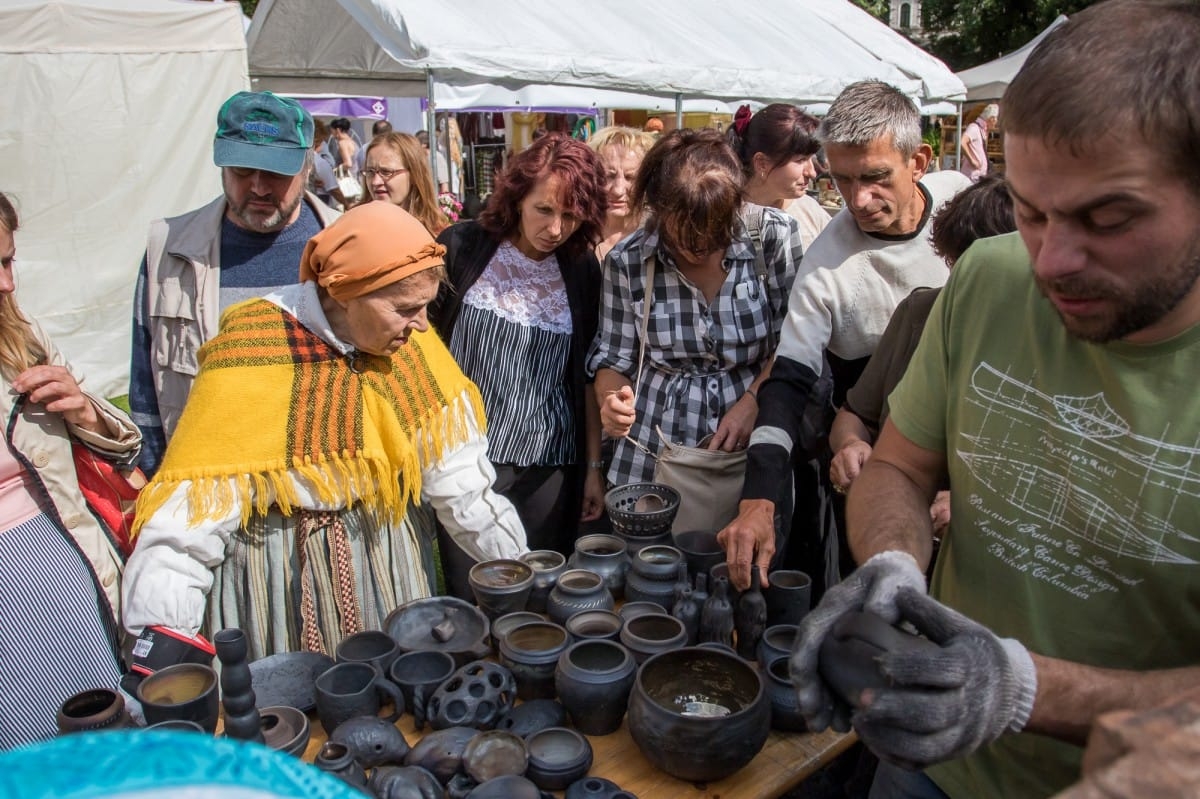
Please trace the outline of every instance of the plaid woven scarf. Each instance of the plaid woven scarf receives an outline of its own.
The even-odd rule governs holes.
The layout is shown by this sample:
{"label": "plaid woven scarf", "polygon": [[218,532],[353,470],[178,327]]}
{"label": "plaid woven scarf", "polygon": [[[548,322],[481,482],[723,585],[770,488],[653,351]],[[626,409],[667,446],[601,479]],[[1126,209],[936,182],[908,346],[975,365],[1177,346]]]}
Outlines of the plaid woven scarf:
{"label": "plaid woven scarf", "polygon": [[262,299],[233,305],[223,316],[220,334],[200,348],[200,370],[158,473],[138,498],[135,532],[187,480],[189,521],[228,515],[235,497],[240,500],[243,526],[253,512],[264,513],[274,504],[287,516],[300,504],[290,472],[301,476],[325,508],[359,504],[395,523],[403,517],[408,501],[421,495],[421,463],[435,463],[446,449],[468,439],[467,407],[483,425],[482,398],[434,332],[416,333],[393,356],[346,356],[303,327],[293,316]]}

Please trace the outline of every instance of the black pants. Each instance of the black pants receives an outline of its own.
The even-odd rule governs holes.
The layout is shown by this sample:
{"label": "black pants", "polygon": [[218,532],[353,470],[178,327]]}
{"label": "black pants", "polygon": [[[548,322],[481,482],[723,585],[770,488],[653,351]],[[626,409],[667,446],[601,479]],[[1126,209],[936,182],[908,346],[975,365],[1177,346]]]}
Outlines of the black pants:
{"label": "black pants", "polygon": [[[582,498],[579,494],[579,466],[518,466],[494,464],[497,476],[492,488],[513,504],[525,528],[529,550],[552,549],[568,556],[572,552],[579,525],[579,516]],[[444,529],[438,525],[439,550],[447,593],[468,600],[473,600],[467,574],[476,561],[458,546]]]}

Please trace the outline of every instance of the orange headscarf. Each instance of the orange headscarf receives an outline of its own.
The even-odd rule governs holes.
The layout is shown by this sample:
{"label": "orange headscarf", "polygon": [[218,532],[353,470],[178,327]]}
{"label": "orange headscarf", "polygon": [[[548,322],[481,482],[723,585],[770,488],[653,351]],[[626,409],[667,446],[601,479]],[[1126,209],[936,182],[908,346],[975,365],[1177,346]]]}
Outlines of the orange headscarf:
{"label": "orange headscarf", "polygon": [[443,265],[444,246],[437,244],[419,221],[399,207],[387,202],[373,201],[350,209],[334,223],[311,238],[305,247],[300,266],[300,281],[314,280],[335,299],[343,301],[362,296],[402,280],[424,270]]}

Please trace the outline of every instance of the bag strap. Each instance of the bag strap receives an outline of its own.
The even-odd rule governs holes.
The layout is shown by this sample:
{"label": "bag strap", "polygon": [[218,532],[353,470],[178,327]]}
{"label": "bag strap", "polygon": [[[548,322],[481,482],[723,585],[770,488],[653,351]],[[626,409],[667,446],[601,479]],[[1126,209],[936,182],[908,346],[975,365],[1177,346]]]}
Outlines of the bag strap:
{"label": "bag strap", "polygon": [[644,262],[645,269],[643,311],[643,317],[640,331],[638,364],[633,386],[635,401],[637,396],[643,370],[648,330],[648,320],[653,303],[654,279],[656,268],[656,257],[653,250]]}
{"label": "bag strap", "polygon": [[[768,272],[763,246],[762,235],[766,210],[763,206],[746,202],[743,206],[742,220],[752,240],[755,262],[755,270],[761,291],[766,295]],[[770,351],[774,351],[777,343],[775,339],[771,304],[768,296],[766,305],[768,320],[768,336],[770,340]]]}

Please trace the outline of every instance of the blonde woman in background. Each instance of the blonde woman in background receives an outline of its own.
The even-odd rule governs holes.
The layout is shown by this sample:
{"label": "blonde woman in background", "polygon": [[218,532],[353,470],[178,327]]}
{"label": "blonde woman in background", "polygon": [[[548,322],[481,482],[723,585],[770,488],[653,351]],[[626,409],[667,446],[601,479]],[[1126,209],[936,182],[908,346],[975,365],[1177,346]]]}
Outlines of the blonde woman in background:
{"label": "blonde woman in background", "polygon": [[819,123],[815,117],[792,105],[778,103],[768,105],[752,115],[748,104],[739,108],[727,133],[727,138],[742,164],[746,182],[744,191],[747,199],[754,204],[781,209],[797,220],[803,249],[807,251],[817,236],[830,221],[830,217],[817,201],[807,195],[807,189],[818,173],[814,158],[820,146],[814,135]]}
{"label": "blonde woman in background", "polygon": [[434,237],[448,226],[448,220],[438,205],[426,151],[416,137],[405,133],[389,132],[374,137],[367,146],[361,177],[367,199],[390,202],[416,217]]}
{"label": "blonde woman in background", "polygon": [[600,158],[604,168],[605,186],[608,202],[608,207],[601,239],[594,250],[600,263],[615,244],[638,229],[641,221],[641,216],[632,205],[630,198],[639,167],[645,155],[656,144],[656,139],[652,134],[629,127],[609,126],[597,130],[587,142]]}
{"label": "blonde woman in background", "polygon": [[81,691],[98,688],[117,689],[122,671],[117,624],[122,561],[109,537],[91,513],[79,489],[72,452],[73,440],[111,461],[130,465],[140,452],[141,434],[127,417],[105,401],[82,390],[69,365],[37,325],[22,314],[13,295],[14,235],[18,227],[17,213],[7,196],[0,192],[0,407],[5,427],[5,446],[0,447],[0,750],[53,737],[56,733],[56,711],[63,701]]}

